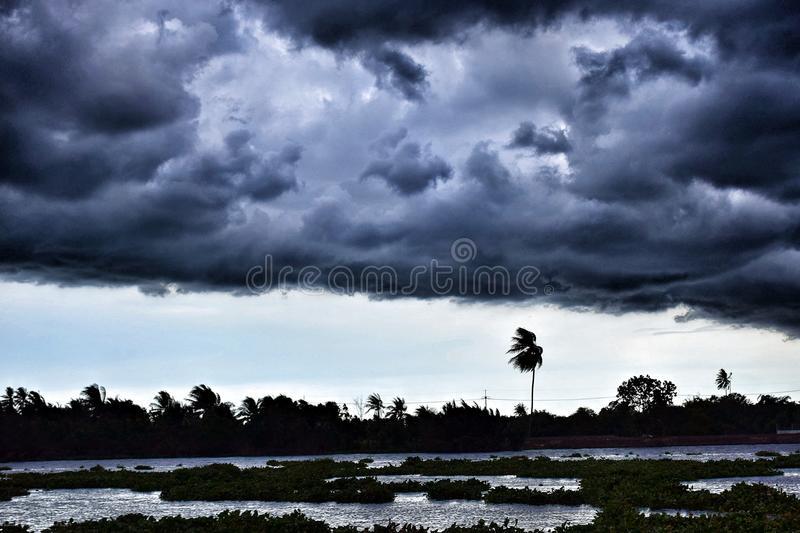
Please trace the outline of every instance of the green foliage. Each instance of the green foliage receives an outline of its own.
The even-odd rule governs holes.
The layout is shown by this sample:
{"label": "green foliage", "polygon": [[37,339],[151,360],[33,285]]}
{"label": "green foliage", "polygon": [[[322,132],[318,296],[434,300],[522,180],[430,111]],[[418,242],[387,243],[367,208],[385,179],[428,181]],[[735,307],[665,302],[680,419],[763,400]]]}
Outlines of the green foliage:
{"label": "green foliage", "polygon": [[761,457],[780,457],[782,454],[778,452],[765,450],[762,450],[755,452],[754,456]]}
{"label": "green foliage", "polygon": [[14,497],[19,496],[26,496],[29,492],[28,490],[22,487],[16,486],[0,481],[0,501],[6,501],[10,500]]}
{"label": "green foliage", "polygon": [[[235,415],[232,407],[207,385],[194,386],[187,401],[182,403],[165,391],[159,391],[147,410],[128,400],[106,397],[104,388],[92,384],[66,406],[49,405],[40,393],[20,387],[8,387],[0,397],[0,461],[97,457],[229,456],[234,455],[310,454],[342,452],[386,452],[393,451],[460,452],[523,448],[530,424],[535,436],[648,435],[692,435],[738,433],[773,433],[776,428],[800,423],[800,405],[787,397],[761,396],[755,404],[736,392],[719,397],[689,399],[681,406],[672,406],[671,384],[642,376],[624,382],[620,398],[598,413],[582,407],[570,416],[558,416],[539,410],[532,413],[520,409],[517,416],[501,416],[499,412],[462,401],[449,401],[438,410],[418,409],[412,415],[400,397],[386,407],[378,394],[371,395],[368,407],[373,415],[363,420],[350,416],[342,406],[330,401],[316,405],[282,396],[245,399]],[[537,363],[524,364],[533,370]]]}
{"label": "green foliage", "polygon": [[7,522],[3,522],[5,523],[0,524],[0,533],[27,533],[31,531],[27,526],[15,524]]}
{"label": "green foliage", "polygon": [[628,407],[640,412],[647,412],[655,408],[664,407],[671,405],[676,395],[677,391],[675,384],[667,380],[663,381],[642,375],[631,378],[624,382],[618,387],[616,404],[620,406]]}
{"label": "green foliage", "polygon": [[782,455],[773,459],[772,462],[775,468],[800,468],[800,450],[788,455]]}
{"label": "green foliage", "polygon": [[482,498],[484,492],[489,490],[490,486],[488,482],[476,480],[474,477],[467,480],[439,480],[427,483],[425,486],[428,498],[432,500],[451,500],[455,499],[478,500]]}
{"label": "green foliage", "polygon": [[550,492],[541,491],[528,488],[516,489],[500,486],[502,487],[495,487],[488,491],[485,496],[485,501],[489,503],[514,503],[532,505],[549,505],[553,504],[572,505],[580,505],[588,503],[583,491],[567,490],[562,487]]}
{"label": "green foliage", "polygon": [[572,533],[626,532],[649,533],[715,533],[719,532],[734,533],[772,533],[800,531],[800,513],[796,512],[784,513],[766,516],[756,512],[743,511],[734,513],[686,516],[671,516],[663,514],[652,514],[646,517],[635,508],[625,504],[613,504],[602,509],[591,524],[569,527],[563,530]]}
{"label": "green foliage", "polygon": [[542,356],[543,352],[543,348],[536,343],[536,336],[533,332],[521,327],[516,330],[515,334],[512,338],[512,344],[507,353],[514,354],[509,360],[509,364],[521,372],[532,372],[537,368],[541,367],[543,362]]}

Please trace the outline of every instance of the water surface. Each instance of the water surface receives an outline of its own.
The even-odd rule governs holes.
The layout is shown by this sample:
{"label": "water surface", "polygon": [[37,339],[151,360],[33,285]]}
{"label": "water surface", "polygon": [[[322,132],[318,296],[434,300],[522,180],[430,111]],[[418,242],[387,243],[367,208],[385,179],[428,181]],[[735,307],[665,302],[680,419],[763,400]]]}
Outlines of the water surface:
{"label": "water surface", "polygon": [[101,459],[45,461],[9,462],[1,464],[12,467],[12,471],[47,472],[74,470],[99,465],[112,470],[120,466],[130,469],[137,465],[151,466],[155,471],[166,471],[181,467],[192,467],[218,463],[229,463],[243,468],[247,467],[264,466],[267,460],[307,460],[325,458],[341,461],[355,461],[367,458],[373,459],[372,467],[400,464],[407,456],[416,456],[426,459],[440,458],[445,459],[485,460],[495,457],[525,456],[530,457],[544,456],[556,460],[579,460],[569,456],[576,454],[602,459],[622,460],[635,458],[652,459],[689,459],[703,461],[725,459],[757,459],[755,452],[765,450],[788,453],[800,450],[800,444],[778,444],[770,445],[679,446],[671,447],[571,449],[553,449],[482,453],[437,454],[422,453],[368,454],[344,454],[297,456],[252,456],[138,459]]}
{"label": "water surface", "polygon": [[578,490],[580,486],[580,480],[575,478],[536,478],[518,477],[514,475],[493,476],[481,475],[430,476],[424,475],[379,475],[374,477],[377,481],[386,483],[410,481],[427,482],[446,479],[456,481],[474,479],[487,482],[492,487],[504,486],[511,488],[530,488],[545,492],[549,492],[561,488],[568,490]]}
{"label": "water surface", "polygon": [[728,489],[735,484],[742,482],[754,484],[755,483],[766,485],[779,489],[789,494],[800,496],[800,468],[788,468],[782,470],[784,475],[778,476],[760,476],[725,478],[715,478],[691,481],[686,483],[690,490],[700,490],[704,489],[714,493],[719,493]]}
{"label": "water surface", "polygon": [[[421,524],[436,528],[443,528],[453,523],[472,524],[481,519],[502,522],[507,517],[525,529],[552,528],[564,523],[583,524],[593,520],[597,510],[590,506],[530,506],[514,504],[489,504],[479,501],[430,501],[421,493],[398,494],[394,502],[383,504],[356,504],[236,501],[214,502],[167,502],[160,500],[158,492],[139,493],[124,489],[81,489],[77,490],[37,490],[28,495],[0,503],[0,519],[29,525],[38,530],[70,518],[79,521],[137,513],[155,516],[183,515],[188,517],[213,515],[225,510],[253,510],[275,514],[285,514],[297,509],[313,518],[323,520],[335,526],[351,524],[364,527],[388,522]],[[571,455],[618,460],[638,458],[649,459],[689,459],[703,461],[725,459],[757,459],[756,452],[762,450],[790,453],[799,450],[799,445],[728,445],[724,446],[689,446],[654,448],[624,448],[531,450],[511,452],[456,454],[346,454],[311,456],[286,456],[132,459],[13,462],[4,464],[12,468],[11,472],[54,472],[76,470],[99,465],[112,470],[121,467],[131,469],[138,465],[147,465],[155,471],[167,471],[182,467],[194,467],[217,463],[229,463],[243,468],[264,466],[268,460],[305,460],[324,458],[342,461],[354,461],[367,458],[373,459],[372,467],[396,465],[411,455],[424,458],[483,460],[499,457],[522,456],[530,457],[543,456],[556,460],[578,460]],[[377,476],[380,481],[388,481],[478,478],[489,482],[491,486],[528,487],[548,491],[561,487],[571,491],[579,489],[579,480],[570,478],[519,478],[515,476],[435,476],[403,475],[399,476]],[[714,479],[687,481],[689,488],[721,492],[737,482],[763,483],[800,496],[800,469],[786,469],[783,476]]]}
{"label": "water surface", "polygon": [[507,518],[524,529],[553,528],[563,523],[584,524],[593,521],[597,509],[590,506],[531,506],[512,504],[489,504],[479,501],[430,501],[421,493],[398,494],[394,502],[381,504],[353,504],[237,501],[205,502],[201,501],[175,502],[161,501],[158,492],[135,492],[125,489],[80,489],[76,490],[37,490],[26,496],[16,497],[9,501],[0,503],[0,516],[4,520],[29,525],[37,531],[50,526],[56,521],[64,521],[71,518],[80,521],[137,513],[159,517],[181,515],[185,517],[208,516],[227,510],[252,510],[274,514],[286,514],[298,509],[311,518],[325,521],[334,526],[351,524],[364,527],[391,522],[421,524],[436,528],[444,528],[454,523],[473,524],[481,519],[501,522]]}

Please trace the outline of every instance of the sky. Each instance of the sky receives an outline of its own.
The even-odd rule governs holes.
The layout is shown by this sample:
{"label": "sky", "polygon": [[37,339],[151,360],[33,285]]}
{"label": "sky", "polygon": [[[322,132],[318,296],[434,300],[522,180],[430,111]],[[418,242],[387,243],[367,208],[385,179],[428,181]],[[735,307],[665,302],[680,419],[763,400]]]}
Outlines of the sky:
{"label": "sky", "polygon": [[0,371],[2,382],[41,390],[50,401],[65,401],[86,383],[101,382],[114,394],[146,402],[160,388],[181,393],[202,380],[232,397],[283,392],[313,400],[348,400],[375,391],[416,401],[458,398],[526,398],[526,380],[507,367],[504,350],[517,325],[535,330],[545,349],[545,366],[536,390],[546,408],[567,413],[579,403],[601,408],[622,379],[641,372],[673,380],[682,394],[711,394],[715,369],[733,370],[735,390],[752,393],[794,390],[800,328],[800,67],[800,6],[776,0],[640,1],[443,2],[343,0],[339,2],[142,0],[133,2],[13,0],[0,6]]}
{"label": "sky", "polygon": [[628,314],[623,317],[574,311],[540,304],[460,303],[449,300],[370,301],[362,295],[346,296],[289,292],[242,298],[225,294],[174,294],[155,299],[135,289],[71,288],[5,283],[0,286],[5,304],[0,311],[0,335],[4,340],[2,374],[7,381],[43,391],[49,401],[65,403],[90,382],[104,383],[110,396],[128,397],[146,406],[162,388],[183,399],[194,384],[209,383],[227,400],[238,404],[243,397],[286,394],[312,402],[335,401],[349,404],[376,391],[385,399],[402,396],[415,408],[418,402],[437,407],[447,401],[464,398],[481,404],[486,393],[489,406],[508,414],[518,402],[528,403],[530,378],[510,369],[505,352],[515,325],[535,326],[543,352],[543,367],[536,375],[536,407],[566,415],[583,405],[599,410],[612,400],[619,382],[639,373],[674,381],[678,387],[678,402],[696,394],[715,394],[715,372],[722,366],[734,372],[733,391],[751,395],[770,392],[799,397],[796,375],[786,371],[796,364],[797,346],[774,332],[716,324],[703,319],[677,325],[672,318],[676,311]]}

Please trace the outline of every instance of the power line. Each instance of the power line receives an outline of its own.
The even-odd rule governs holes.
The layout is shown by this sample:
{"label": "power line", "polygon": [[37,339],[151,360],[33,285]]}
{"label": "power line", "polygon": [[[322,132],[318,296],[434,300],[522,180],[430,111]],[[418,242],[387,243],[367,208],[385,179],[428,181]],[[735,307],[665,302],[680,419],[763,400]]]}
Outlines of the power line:
{"label": "power line", "polygon": [[[556,398],[535,398],[535,402],[558,402],[579,401],[602,400],[611,400],[616,398],[616,396],[598,396],[594,397]],[[484,395],[476,398],[459,398],[459,400],[468,401],[477,401],[484,400],[485,407],[488,406],[488,400],[497,401],[522,402],[527,402],[530,398],[498,398],[488,396],[487,390],[484,390]],[[756,396],[793,393],[800,392],[800,389],[787,390],[764,392],[737,393],[745,396]],[[447,403],[455,399],[450,399],[446,400],[408,401],[407,404],[411,405]],[[715,394],[677,394],[676,397],[687,397],[691,398],[696,397],[711,397]],[[342,402],[350,405],[353,402]]]}
{"label": "power line", "polygon": [[[615,396],[605,396],[601,397],[593,397],[571,398],[535,398],[535,401],[578,401],[591,400],[612,399],[617,397]],[[529,398],[520,399],[506,398],[498,398],[490,397],[489,399],[497,401],[507,401],[524,402],[529,400]]]}

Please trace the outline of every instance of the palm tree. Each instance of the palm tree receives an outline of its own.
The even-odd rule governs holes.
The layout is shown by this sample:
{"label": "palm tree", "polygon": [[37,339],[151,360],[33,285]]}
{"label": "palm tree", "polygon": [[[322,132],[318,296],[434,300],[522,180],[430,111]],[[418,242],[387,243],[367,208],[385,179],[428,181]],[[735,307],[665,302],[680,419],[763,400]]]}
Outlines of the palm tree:
{"label": "palm tree", "polygon": [[407,411],[406,403],[404,399],[399,397],[395,397],[392,404],[388,409],[388,418],[401,422],[404,421],[407,415],[406,411]]}
{"label": "palm tree", "polygon": [[28,394],[28,403],[27,407],[31,412],[36,413],[41,413],[47,410],[49,406],[43,396],[39,392],[35,391],[30,391]]}
{"label": "palm tree", "polygon": [[380,395],[376,393],[373,393],[368,396],[366,404],[366,411],[374,413],[375,418],[381,418],[384,408],[384,403]]}
{"label": "palm tree", "polygon": [[532,376],[531,387],[530,417],[529,432],[531,431],[534,411],[533,406],[534,396],[535,374],[536,369],[542,366],[542,358],[543,348],[536,344],[536,337],[534,333],[526,329],[519,327],[512,339],[512,344],[507,353],[514,354],[509,360],[509,364],[523,373],[531,372]]}
{"label": "palm tree", "polygon": [[104,406],[106,402],[106,392],[105,388],[95,383],[84,388],[81,393],[81,401],[91,412],[96,412]]}
{"label": "palm tree", "polygon": [[726,369],[720,369],[716,377],[716,385],[719,390],[725,390],[728,395],[731,393],[731,387],[733,372],[729,373],[724,370]]}
{"label": "palm tree", "polygon": [[14,391],[13,387],[6,387],[5,392],[0,398],[0,412],[8,414],[15,414],[16,412],[14,398]]}
{"label": "palm tree", "polygon": [[167,416],[172,413],[178,413],[181,407],[180,404],[169,392],[161,390],[154,398],[154,400],[150,405],[150,416],[155,419]]}
{"label": "palm tree", "polygon": [[13,398],[13,402],[17,412],[21,414],[28,404],[28,390],[23,387],[19,387],[14,391]]}
{"label": "palm tree", "polygon": [[261,410],[262,404],[262,400],[256,400],[251,397],[247,396],[243,400],[237,412],[237,416],[246,424],[251,422],[257,418]]}
{"label": "palm tree", "polygon": [[430,407],[425,405],[420,405],[415,411],[416,417],[432,417],[436,415],[436,411]]}
{"label": "palm tree", "polygon": [[515,406],[514,411],[514,415],[518,417],[524,417],[528,415],[527,410],[524,404],[520,403]]}
{"label": "palm tree", "polygon": [[187,399],[192,410],[204,416],[216,410],[221,404],[221,400],[220,395],[214,392],[211,388],[204,384],[200,384],[192,388]]}

